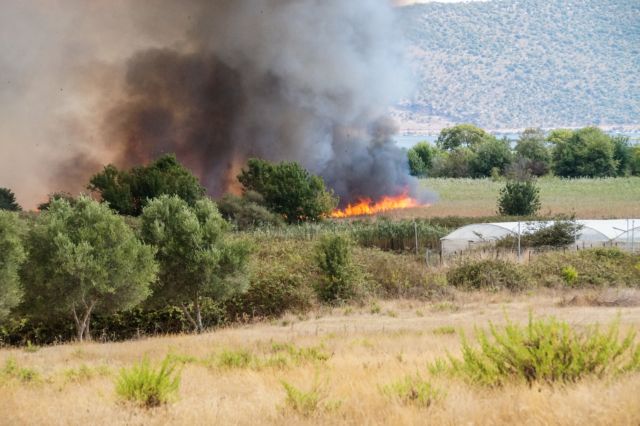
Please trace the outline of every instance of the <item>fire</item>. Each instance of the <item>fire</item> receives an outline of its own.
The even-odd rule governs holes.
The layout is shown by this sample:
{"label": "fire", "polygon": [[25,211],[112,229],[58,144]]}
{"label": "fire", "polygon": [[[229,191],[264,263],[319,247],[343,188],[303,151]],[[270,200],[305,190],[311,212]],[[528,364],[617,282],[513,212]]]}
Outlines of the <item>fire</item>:
{"label": "fire", "polygon": [[331,218],[341,218],[357,216],[371,215],[392,210],[409,208],[414,207],[418,207],[421,205],[416,199],[409,197],[406,191],[401,194],[394,196],[384,196],[379,200],[375,202],[369,198],[360,198],[356,204],[349,204],[344,210],[336,209],[331,214]]}

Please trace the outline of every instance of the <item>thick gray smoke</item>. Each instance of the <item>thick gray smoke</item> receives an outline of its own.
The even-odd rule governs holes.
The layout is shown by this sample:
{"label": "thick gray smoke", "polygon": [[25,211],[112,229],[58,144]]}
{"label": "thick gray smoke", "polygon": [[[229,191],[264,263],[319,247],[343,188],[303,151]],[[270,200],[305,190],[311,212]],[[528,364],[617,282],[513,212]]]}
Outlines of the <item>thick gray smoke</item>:
{"label": "thick gray smoke", "polygon": [[[390,0],[153,0],[146,2],[118,0],[112,3],[119,16],[125,13],[132,18],[122,33],[136,38],[127,38],[111,28],[105,40],[129,41],[134,48],[123,57],[123,43],[113,48],[112,61],[91,61],[93,89],[101,93],[90,117],[93,122],[89,140],[71,145],[72,167],[62,166],[61,172],[85,164],[87,172],[95,169],[96,158],[125,166],[147,161],[164,152],[176,152],[179,158],[198,174],[214,196],[233,187],[235,176],[248,157],[257,156],[272,160],[295,160],[324,178],[345,203],[366,196],[374,198],[407,190],[418,197],[415,180],[408,175],[405,154],[393,143],[394,125],[385,118],[388,108],[407,94],[408,87],[402,62],[402,44],[394,25],[394,11]],[[80,180],[85,170],[81,167],[79,173],[63,181]],[[99,25],[92,30],[100,33]]]}

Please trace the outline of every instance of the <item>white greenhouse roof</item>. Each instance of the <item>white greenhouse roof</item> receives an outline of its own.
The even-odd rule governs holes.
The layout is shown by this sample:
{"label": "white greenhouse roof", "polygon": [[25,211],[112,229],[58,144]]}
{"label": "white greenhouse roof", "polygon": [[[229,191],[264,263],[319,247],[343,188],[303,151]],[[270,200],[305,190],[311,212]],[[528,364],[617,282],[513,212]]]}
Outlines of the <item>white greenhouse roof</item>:
{"label": "white greenhouse roof", "polygon": [[[640,219],[616,219],[614,220],[576,220],[577,223],[583,226],[577,241],[608,241],[627,238],[627,231],[632,229],[635,224],[636,233],[640,232]],[[486,242],[494,241],[502,238],[508,235],[517,235],[518,231],[518,222],[494,222],[492,223],[480,223],[467,225],[456,230],[441,239],[445,241]],[[553,221],[547,221],[545,222],[520,222],[521,232],[523,234],[534,230],[541,226],[548,226],[554,223]]]}

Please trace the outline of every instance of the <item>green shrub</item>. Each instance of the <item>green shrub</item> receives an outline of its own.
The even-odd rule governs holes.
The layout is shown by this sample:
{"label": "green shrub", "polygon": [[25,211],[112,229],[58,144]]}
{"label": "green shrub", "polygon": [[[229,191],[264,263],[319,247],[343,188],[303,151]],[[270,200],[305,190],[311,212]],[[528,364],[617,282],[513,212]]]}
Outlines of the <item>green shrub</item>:
{"label": "green shrub", "polygon": [[321,272],[320,278],[316,289],[320,300],[331,303],[342,302],[356,298],[359,294],[358,286],[361,285],[361,275],[359,270],[355,266],[352,261],[351,244],[350,240],[340,234],[323,236],[316,245],[315,254],[315,260]]}
{"label": "green shrub", "polygon": [[295,411],[304,416],[309,416],[319,409],[320,407],[322,397],[317,382],[312,387],[309,391],[304,391],[284,381],[281,381],[286,393],[286,404]]}
{"label": "green shrub", "polygon": [[[477,330],[478,347],[473,347],[463,334],[462,339],[462,359],[449,355],[449,373],[463,378],[471,382],[486,385],[501,385],[509,381],[544,382],[574,382],[588,376],[606,377],[640,369],[640,345],[635,343],[635,331],[630,331],[623,339],[619,338],[619,322],[612,323],[607,330],[603,331],[597,326],[591,327],[583,331],[574,330],[568,323],[551,318],[544,320],[534,319],[531,315],[527,326],[521,326],[508,321],[504,328],[490,324],[489,334],[482,330]],[[432,366],[432,370],[441,369]]]}
{"label": "green shrub", "polygon": [[404,379],[387,385],[382,388],[382,392],[389,397],[398,400],[407,405],[415,405],[426,408],[430,406],[443,396],[443,392],[437,388],[433,386],[430,382],[426,381],[419,376],[406,376]]}
{"label": "green shrub", "polygon": [[36,382],[40,380],[41,376],[37,371],[31,368],[23,367],[19,366],[19,365],[15,359],[11,357],[7,359],[4,366],[0,371],[0,383],[3,380],[14,379],[24,383]]}
{"label": "green shrub", "polygon": [[580,272],[573,278],[569,276],[571,287],[583,288],[602,287],[607,286],[638,287],[640,283],[640,271],[633,266],[638,263],[640,257],[636,254],[627,253],[615,248],[599,248],[574,251],[545,253],[535,257],[526,268],[532,280],[540,285],[551,287],[562,287],[568,285],[565,267],[570,266]]}
{"label": "green shrub", "polygon": [[[579,236],[582,225],[576,223],[575,218],[558,218],[549,226],[540,225],[532,231],[521,235],[521,247],[565,247],[574,243]],[[495,246],[500,247],[514,248],[517,247],[517,236],[510,235],[497,241]]]}
{"label": "green shrub", "polygon": [[256,360],[254,355],[250,351],[241,349],[239,350],[225,350],[219,354],[217,363],[218,367],[222,368],[235,369],[242,369],[247,368],[254,364]]}
{"label": "green shrub", "polygon": [[500,194],[498,200],[498,213],[505,216],[529,216],[534,215],[540,210],[541,204],[540,205],[539,189],[534,182],[530,180],[524,181],[510,181],[506,183],[504,187],[500,190]]}
{"label": "green shrub", "polygon": [[485,259],[483,260],[466,260],[455,266],[451,267],[447,273],[447,280],[450,285],[465,289],[487,289],[491,290],[506,289],[515,291],[520,290],[526,287],[528,283],[528,277],[519,266],[511,262],[502,260]]}
{"label": "green shrub", "polygon": [[578,274],[577,270],[573,267],[571,266],[567,266],[562,269],[562,276],[564,280],[567,285],[571,286],[576,282],[578,278]]}
{"label": "green shrub", "polygon": [[116,391],[118,395],[124,399],[138,404],[145,407],[155,407],[169,402],[174,399],[178,391],[180,384],[180,373],[176,368],[176,364],[167,356],[158,368],[152,366],[148,358],[144,358],[141,362],[129,368],[122,369],[116,383]]}

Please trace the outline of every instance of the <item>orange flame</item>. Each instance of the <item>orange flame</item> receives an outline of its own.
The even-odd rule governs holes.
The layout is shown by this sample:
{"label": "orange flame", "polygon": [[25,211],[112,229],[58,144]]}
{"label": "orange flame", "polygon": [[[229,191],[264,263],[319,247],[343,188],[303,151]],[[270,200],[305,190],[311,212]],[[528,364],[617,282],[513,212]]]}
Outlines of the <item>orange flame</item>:
{"label": "orange flame", "polygon": [[416,199],[409,197],[406,191],[401,194],[394,196],[384,196],[379,200],[375,202],[369,198],[360,198],[356,204],[349,204],[344,210],[336,209],[331,214],[331,218],[343,218],[347,217],[371,215],[392,210],[409,208],[414,207],[418,207],[421,205]]}

